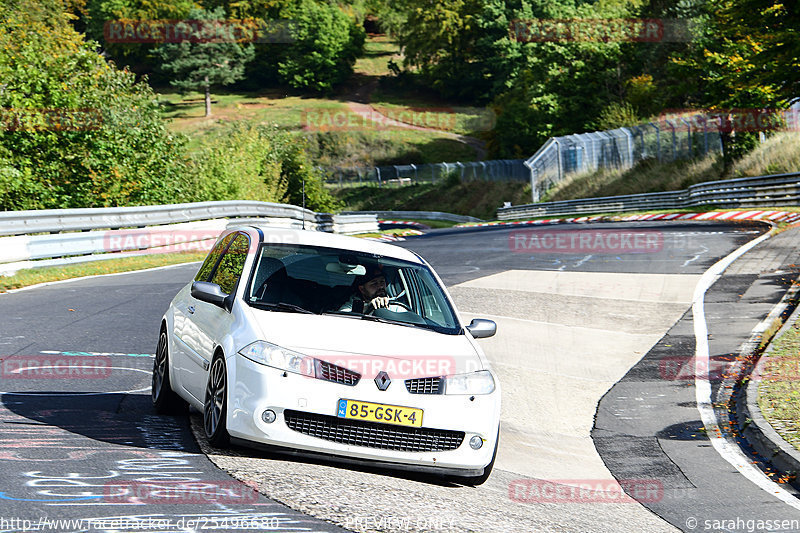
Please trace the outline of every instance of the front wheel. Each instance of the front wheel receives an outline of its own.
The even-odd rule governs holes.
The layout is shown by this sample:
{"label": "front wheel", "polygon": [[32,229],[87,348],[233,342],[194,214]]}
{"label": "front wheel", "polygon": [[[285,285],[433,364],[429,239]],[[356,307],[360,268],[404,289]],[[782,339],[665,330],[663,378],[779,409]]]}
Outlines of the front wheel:
{"label": "front wheel", "polygon": [[214,447],[225,447],[229,442],[229,435],[226,428],[227,394],[227,380],[226,363],[222,356],[218,355],[213,360],[207,383],[204,407],[204,429],[209,442]]}

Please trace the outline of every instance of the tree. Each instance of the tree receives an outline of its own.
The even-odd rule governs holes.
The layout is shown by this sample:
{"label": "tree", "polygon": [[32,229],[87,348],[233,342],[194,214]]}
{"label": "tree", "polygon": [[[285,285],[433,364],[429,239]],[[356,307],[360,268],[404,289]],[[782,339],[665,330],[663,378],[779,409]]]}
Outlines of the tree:
{"label": "tree", "polygon": [[335,5],[317,3],[313,0],[300,0],[284,11],[283,15],[292,20],[291,33],[293,42],[284,46],[277,65],[280,76],[283,82],[296,89],[310,89],[317,92],[328,92],[335,86],[345,81],[352,73],[355,60],[362,51],[365,38],[364,29],[358,26]]}
{"label": "tree", "polygon": [[[120,22],[134,23],[141,21],[148,25],[151,21],[185,19],[193,6],[193,0],[85,0],[85,5],[74,9],[77,18],[74,22],[75,29],[85,33],[87,38],[97,42],[105,57],[121,67],[128,68],[139,75],[147,74],[152,79],[161,78],[161,73],[156,71],[157,61],[153,56],[153,50],[157,49],[157,44],[149,42],[136,42],[136,38],[116,43],[113,26]],[[83,2],[84,0],[66,0],[64,1]]]}
{"label": "tree", "polygon": [[771,88],[774,92],[776,99],[787,101],[800,96],[800,16],[795,2],[784,3],[773,0],[730,0],[721,4],[720,21],[726,32],[724,36],[730,40],[749,45],[752,61],[757,68],[746,71],[740,79],[748,84]]}
{"label": "tree", "polygon": [[[699,34],[689,48],[673,54],[671,58],[675,77],[694,81],[685,97],[688,105],[717,112],[723,116],[720,132],[723,150],[723,177],[728,177],[735,161],[757,145],[757,133],[748,128],[737,125],[735,110],[747,109],[752,113],[784,105],[790,93],[786,92],[796,74],[791,72],[798,59],[784,56],[782,39],[768,36],[766,28],[759,28],[759,22],[747,19],[769,18],[767,5],[772,3],[765,0],[722,0],[707,7],[708,14]],[[784,39],[791,28],[784,28]],[[774,74],[764,74],[769,69],[774,69]],[[753,33],[746,29],[753,24]],[[771,49],[775,54],[766,53]]]}
{"label": "tree", "polygon": [[[222,25],[214,23],[225,19],[225,11],[220,7],[210,11],[196,8],[189,11],[187,23],[201,20],[206,24],[197,24],[187,30],[191,38],[178,43],[163,44],[156,53],[164,62],[161,68],[175,77],[169,83],[182,91],[203,90],[205,95],[205,117],[211,116],[211,100],[210,91],[212,86],[225,86],[243,78],[245,66],[254,56],[253,44],[243,45],[235,41],[233,34],[227,33]],[[215,32],[221,28],[224,30],[221,34]],[[214,33],[209,38],[209,31]]]}
{"label": "tree", "polygon": [[145,82],[137,83],[132,73],[118,70],[96,53],[94,43],[88,43],[71,26],[64,4],[58,0],[19,0],[4,6],[4,15],[0,23],[0,134],[0,209],[72,208],[167,203],[182,200],[184,192],[183,138],[169,133],[164,126],[154,93]]}

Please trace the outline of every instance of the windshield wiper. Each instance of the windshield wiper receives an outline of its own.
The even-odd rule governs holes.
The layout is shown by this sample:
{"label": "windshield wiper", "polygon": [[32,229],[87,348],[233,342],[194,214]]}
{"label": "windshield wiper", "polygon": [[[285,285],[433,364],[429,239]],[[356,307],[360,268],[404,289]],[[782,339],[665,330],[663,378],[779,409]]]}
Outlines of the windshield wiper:
{"label": "windshield wiper", "polygon": [[360,317],[363,320],[367,320],[377,322],[406,326],[415,327],[419,327],[425,329],[432,329],[426,324],[421,324],[412,322],[408,322],[380,317],[368,314],[365,314]]}
{"label": "windshield wiper", "polygon": [[437,332],[441,332],[440,329],[448,329],[427,324],[423,324],[411,322],[407,322],[380,317],[368,314],[363,314],[346,311],[328,311],[320,314],[327,315],[347,317],[351,318],[404,326],[412,327],[416,327]]}
{"label": "windshield wiper", "polygon": [[317,314],[312,311],[306,309],[300,306],[283,302],[274,303],[260,302],[251,302],[251,304],[257,307],[264,307],[264,308],[277,310],[295,312],[306,314]]}

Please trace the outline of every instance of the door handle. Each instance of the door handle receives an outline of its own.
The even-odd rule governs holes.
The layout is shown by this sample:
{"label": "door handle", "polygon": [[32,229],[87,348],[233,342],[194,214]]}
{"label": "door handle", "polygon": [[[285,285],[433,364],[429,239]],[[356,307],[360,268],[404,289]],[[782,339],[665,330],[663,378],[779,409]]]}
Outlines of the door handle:
{"label": "door handle", "polygon": [[194,314],[195,310],[195,308],[194,306],[190,306],[188,307],[188,311],[190,314]]}

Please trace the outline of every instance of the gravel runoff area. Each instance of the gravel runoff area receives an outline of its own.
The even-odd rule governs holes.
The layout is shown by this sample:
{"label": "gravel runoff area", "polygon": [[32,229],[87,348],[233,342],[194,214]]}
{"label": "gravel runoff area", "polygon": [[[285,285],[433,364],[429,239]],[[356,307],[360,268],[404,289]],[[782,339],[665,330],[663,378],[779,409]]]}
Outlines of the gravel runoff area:
{"label": "gravel runoff area", "polygon": [[[268,497],[297,510],[359,533],[404,531],[420,533],[443,532],[478,532],[541,531],[560,532],[587,531],[617,533],[623,522],[641,523],[642,511],[637,503],[533,503],[515,502],[509,496],[509,483],[521,477],[517,474],[495,469],[486,485],[475,487],[433,483],[420,477],[384,475],[374,470],[369,471],[295,459],[287,460],[261,452],[245,449],[218,450],[209,446],[204,438],[198,438],[201,449],[215,465],[235,478],[252,486]],[[646,530],[651,532],[676,531],[668,525],[654,517]],[[192,428],[196,435],[202,435],[202,416],[193,410],[191,418]]]}

